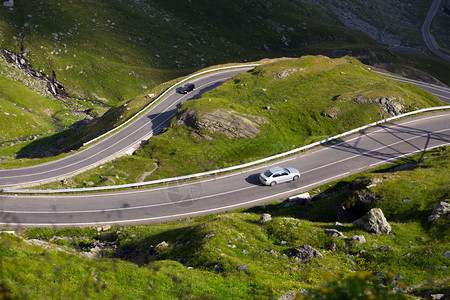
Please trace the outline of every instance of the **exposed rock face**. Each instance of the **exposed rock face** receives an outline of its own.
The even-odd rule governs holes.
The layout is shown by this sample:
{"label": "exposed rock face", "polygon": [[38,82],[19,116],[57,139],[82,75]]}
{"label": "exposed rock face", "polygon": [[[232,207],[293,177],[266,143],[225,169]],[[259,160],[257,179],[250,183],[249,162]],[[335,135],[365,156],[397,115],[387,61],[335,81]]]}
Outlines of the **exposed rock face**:
{"label": "exposed rock face", "polygon": [[267,222],[272,220],[271,215],[269,214],[263,214],[260,218],[258,222],[258,225],[261,225]]}
{"label": "exposed rock face", "polygon": [[175,125],[185,124],[196,129],[207,131],[213,133],[223,134],[230,138],[235,138],[239,137],[244,138],[252,138],[257,136],[260,132],[259,128],[260,124],[269,123],[264,117],[240,114],[232,110],[216,110],[204,113],[200,113],[191,108],[179,115],[178,120]]}
{"label": "exposed rock face", "polygon": [[431,222],[435,221],[436,220],[445,215],[448,215],[450,211],[450,204],[445,201],[441,201],[437,203],[432,212],[432,215],[429,216],[428,221]]}
{"label": "exposed rock face", "polygon": [[[376,98],[375,101],[378,102],[381,107],[385,110],[392,116],[396,116],[403,113],[404,111],[404,107],[402,103],[398,101],[397,102],[397,98],[393,97],[384,97],[380,98]],[[400,96],[399,99],[401,102],[402,98]]]}
{"label": "exposed rock face", "polygon": [[[392,116],[396,116],[405,112],[405,109],[403,103],[404,102],[402,97],[380,97],[373,99],[364,97],[364,96],[359,94],[353,98],[349,98],[343,97],[339,99],[348,101],[352,101],[356,104],[368,104],[372,103],[377,104],[385,111]],[[328,113],[331,117],[336,116],[336,114],[332,114]]]}
{"label": "exposed rock face", "polygon": [[361,218],[354,221],[353,225],[362,229],[370,233],[373,233],[377,235],[389,234],[391,230],[391,226],[387,221],[381,209],[377,208],[372,208],[368,213]]}
{"label": "exposed rock face", "polygon": [[298,69],[294,68],[287,68],[289,69],[285,69],[279,72],[273,72],[273,77],[276,78],[280,79],[284,79],[297,72],[303,70],[302,68]]}
{"label": "exposed rock face", "polygon": [[318,251],[310,246],[306,244],[300,247],[296,247],[291,251],[286,252],[285,254],[295,259],[301,260],[302,263],[307,263],[312,258],[323,258],[323,255]]}

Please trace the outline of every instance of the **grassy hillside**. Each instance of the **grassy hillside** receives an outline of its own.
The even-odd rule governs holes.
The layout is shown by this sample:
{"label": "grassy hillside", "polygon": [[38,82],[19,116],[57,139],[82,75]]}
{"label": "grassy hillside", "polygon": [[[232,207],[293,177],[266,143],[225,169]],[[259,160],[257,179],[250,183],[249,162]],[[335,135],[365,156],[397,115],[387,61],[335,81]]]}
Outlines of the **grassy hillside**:
{"label": "grassy hillside", "polygon": [[[57,79],[66,85],[70,95],[80,98],[97,99],[112,105],[137,95],[165,81],[207,66],[222,63],[261,59],[265,57],[296,56],[311,53],[311,45],[320,53],[330,55],[343,55],[353,51],[353,55],[362,59],[367,63],[388,63],[398,60],[362,32],[348,29],[331,7],[304,1],[271,0],[257,1],[169,1],[113,1],[95,0],[64,2],[49,0],[44,4],[36,0],[16,0],[13,8],[0,7],[0,46],[27,56],[34,68],[48,75],[55,70]],[[394,33],[409,32],[412,37],[402,38],[406,44],[420,35],[410,29],[420,27],[423,19],[424,1],[417,1],[411,5],[396,5],[390,1],[361,9],[358,16],[379,29]],[[405,17],[411,24],[400,30],[396,20],[398,12],[411,14]],[[382,10],[385,17],[380,24],[376,10]],[[361,5],[345,4],[347,10]],[[384,9],[379,5],[386,5],[390,9]]]}
{"label": "grassy hillside", "polygon": [[[98,168],[77,176],[66,183],[56,183],[44,186],[61,188],[72,186],[83,187],[88,181],[90,185],[106,185],[127,183],[196,173],[251,161],[293,149],[384,118],[391,115],[375,99],[390,98],[403,105],[402,113],[426,107],[442,105],[439,100],[427,92],[412,85],[398,82],[373,73],[369,67],[350,57],[335,59],[319,56],[306,56],[298,59],[279,59],[232,78],[219,87],[205,94],[199,99],[184,102],[167,131],[154,137],[133,156],[122,158]],[[218,112],[233,112],[227,119],[235,115],[263,118],[265,121],[256,128],[261,132],[253,137],[241,137],[229,138],[225,134],[214,132],[214,125],[210,128],[198,128],[194,125],[176,121],[190,111],[196,111],[199,123]]]}
{"label": "grassy hillside", "polygon": [[[449,247],[448,219],[444,216],[430,224],[427,219],[436,203],[448,197],[450,183],[448,177],[441,175],[449,172],[448,160],[450,153],[445,147],[387,166],[320,187],[309,193],[317,195],[309,206],[299,206],[288,201],[224,214],[201,217],[163,224],[135,226],[118,226],[98,228],[23,228],[18,231],[22,238],[43,240],[45,248],[36,241],[23,240],[8,234],[0,234],[0,252],[2,259],[2,289],[19,298],[83,298],[156,299],[197,298],[220,299],[243,298],[274,299],[289,291],[295,291],[307,299],[331,299],[338,294],[345,298],[357,296],[359,292],[372,291],[377,299],[405,299],[390,292],[394,287],[397,294],[410,286],[409,293],[415,297],[448,292],[449,261],[443,254]],[[351,222],[343,222],[342,226],[334,227],[339,207],[355,200],[358,194],[371,192],[380,199],[364,208],[381,207],[392,228],[391,234],[382,236],[371,235],[352,226]],[[304,264],[283,254],[305,243],[320,251],[325,257]],[[332,237],[324,233],[324,228],[336,228],[349,238]],[[273,220],[261,225],[256,224],[262,213],[270,213]],[[350,241],[351,236],[363,234],[367,242],[359,245]],[[431,280],[441,280],[427,285],[417,285]],[[238,271],[239,266],[249,266],[245,271]],[[390,246],[388,251],[378,250],[383,246]],[[376,186],[367,187],[378,178]]]}

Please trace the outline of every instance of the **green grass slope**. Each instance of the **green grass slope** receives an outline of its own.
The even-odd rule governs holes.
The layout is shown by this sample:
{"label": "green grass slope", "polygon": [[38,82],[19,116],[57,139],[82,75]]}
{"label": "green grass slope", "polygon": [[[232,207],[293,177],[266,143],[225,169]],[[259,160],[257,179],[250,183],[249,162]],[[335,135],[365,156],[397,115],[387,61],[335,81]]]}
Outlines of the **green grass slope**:
{"label": "green grass slope", "polygon": [[[96,228],[23,228],[18,231],[22,237],[47,242],[44,247],[35,242],[23,240],[8,234],[0,234],[0,244],[2,289],[19,298],[59,298],[178,299],[230,299],[239,298],[278,299],[284,292],[306,290],[298,295],[308,299],[334,299],[337,294],[346,299],[371,290],[376,299],[405,299],[391,292],[402,293],[410,286],[409,293],[416,298],[434,293],[445,293],[449,278],[449,259],[442,254],[449,248],[448,220],[445,216],[431,223],[426,221],[437,202],[445,200],[449,192],[448,169],[449,151],[445,147],[401,161],[397,163],[353,176],[342,181],[328,184],[309,192],[318,195],[309,206],[298,206],[287,201],[228,213],[153,225],[119,226]],[[324,233],[324,228],[334,228],[333,224],[338,218],[337,209],[368,189],[380,198],[369,207],[381,207],[392,228],[391,234],[379,236],[369,234],[345,222],[337,229],[349,238],[332,237]],[[325,257],[304,263],[285,256],[286,251],[306,243],[322,253]],[[256,224],[262,213],[270,213],[273,220],[261,225]],[[359,245],[350,241],[351,236],[363,234],[367,242]],[[374,187],[365,187],[374,178],[385,178]],[[99,252],[99,259],[83,257]],[[390,246],[390,251],[376,250],[383,246]],[[431,280],[439,280],[428,285],[418,285]],[[420,185],[410,188],[414,181],[420,181]],[[242,272],[238,268],[244,265],[249,267]],[[156,246],[164,241],[166,246]]]}

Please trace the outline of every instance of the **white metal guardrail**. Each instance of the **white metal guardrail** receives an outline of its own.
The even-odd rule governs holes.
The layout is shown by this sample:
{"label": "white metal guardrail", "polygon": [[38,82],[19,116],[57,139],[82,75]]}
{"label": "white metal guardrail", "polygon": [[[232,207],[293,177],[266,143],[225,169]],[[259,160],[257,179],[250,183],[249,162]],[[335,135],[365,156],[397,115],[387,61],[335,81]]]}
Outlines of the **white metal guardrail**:
{"label": "white metal guardrail", "polygon": [[298,148],[292,150],[255,161],[248,163],[221,169],[200,173],[176,177],[137,183],[111,186],[95,187],[67,189],[45,190],[36,190],[28,189],[22,190],[4,189],[3,193],[32,194],[70,193],[94,191],[100,191],[118,189],[134,188],[138,187],[162,184],[179,181],[198,178],[241,169],[263,163],[300,152],[305,150],[310,149],[329,142],[358,132],[381,124],[409,116],[426,112],[450,109],[450,106],[442,106],[436,107],[422,109],[377,121],[329,138]]}
{"label": "white metal guardrail", "polygon": [[137,113],[125,122],[120,125],[101,135],[89,141],[84,143],[83,146],[89,145],[90,144],[112,133],[126,125],[136,118],[149,108],[154,105],[169,92],[179,85],[191,79],[199,76],[205,74],[223,70],[253,67],[259,66],[261,64],[247,64],[245,65],[233,66],[217,68],[200,72],[201,73],[196,73],[184,79],[179,81],[171,86],[167,89],[158,97]]}

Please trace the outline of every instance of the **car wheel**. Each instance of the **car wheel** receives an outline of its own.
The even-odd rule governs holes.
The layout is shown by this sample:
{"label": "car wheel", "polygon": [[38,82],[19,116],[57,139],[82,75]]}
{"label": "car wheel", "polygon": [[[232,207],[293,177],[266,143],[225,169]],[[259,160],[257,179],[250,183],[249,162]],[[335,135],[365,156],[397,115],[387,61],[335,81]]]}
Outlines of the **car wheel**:
{"label": "car wheel", "polygon": [[276,181],[272,181],[270,185],[273,187],[274,186],[277,184]]}
{"label": "car wheel", "polygon": [[298,174],[297,176],[296,174],[293,178],[294,181],[297,181],[299,178]]}

